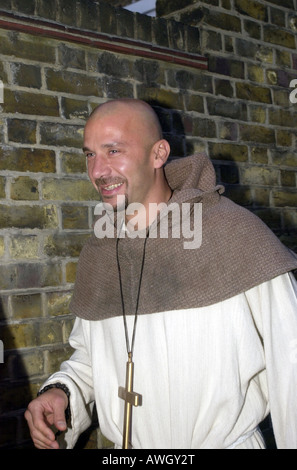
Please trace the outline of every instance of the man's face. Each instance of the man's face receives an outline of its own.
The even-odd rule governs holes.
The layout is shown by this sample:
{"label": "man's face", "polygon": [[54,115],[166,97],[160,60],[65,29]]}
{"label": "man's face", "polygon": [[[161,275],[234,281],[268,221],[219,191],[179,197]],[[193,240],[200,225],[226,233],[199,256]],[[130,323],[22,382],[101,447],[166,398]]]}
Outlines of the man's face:
{"label": "man's face", "polygon": [[137,115],[128,111],[124,113],[111,113],[95,116],[90,119],[85,127],[84,140],[84,152],[87,158],[88,174],[92,183],[102,197],[102,201],[111,204],[116,209],[118,196],[125,197],[126,205],[135,202],[146,205],[149,201],[150,193],[153,189],[154,179],[154,166],[150,140],[147,135],[147,129]]}

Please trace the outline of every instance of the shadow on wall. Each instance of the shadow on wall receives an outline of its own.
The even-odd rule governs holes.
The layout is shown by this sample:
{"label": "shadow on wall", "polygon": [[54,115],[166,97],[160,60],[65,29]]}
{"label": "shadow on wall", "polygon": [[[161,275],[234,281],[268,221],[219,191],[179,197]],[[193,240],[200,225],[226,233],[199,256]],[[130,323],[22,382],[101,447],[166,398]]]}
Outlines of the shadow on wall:
{"label": "shadow on wall", "polygon": [[183,157],[192,154],[193,150],[191,143],[187,142],[186,135],[182,118],[181,113],[171,108],[165,106],[158,101],[154,100],[148,100],[147,103],[153,108],[157,115],[161,124],[162,129],[164,138],[169,142],[171,148],[171,152],[170,156],[169,161],[173,159]]}
{"label": "shadow on wall", "polygon": [[[8,324],[7,317],[7,310],[8,296],[5,296],[0,299],[0,338],[3,343],[4,352],[3,357],[3,362],[0,363],[0,448],[4,449],[25,448],[33,448],[26,422],[24,418],[24,412],[29,402],[35,394],[37,387],[29,383],[26,368],[23,361],[23,357],[16,348],[13,328]],[[22,325],[15,325],[14,328],[22,328]]]}

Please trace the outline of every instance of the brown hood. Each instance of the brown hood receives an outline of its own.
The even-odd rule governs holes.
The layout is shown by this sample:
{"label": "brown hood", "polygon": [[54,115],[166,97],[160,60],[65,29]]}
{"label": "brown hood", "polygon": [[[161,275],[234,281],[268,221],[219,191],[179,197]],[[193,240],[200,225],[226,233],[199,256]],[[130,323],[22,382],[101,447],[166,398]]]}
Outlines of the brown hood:
{"label": "brown hood", "polygon": [[[193,218],[193,203],[201,203],[202,213],[202,243],[197,249],[184,249],[186,239],[181,232],[180,238],[151,238],[147,240],[138,314],[147,314],[165,311],[207,306],[227,299],[279,275],[297,268],[297,259],[255,215],[222,196],[223,187],[216,185],[215,172],[211,162],[203,153],[195,156],[172,161],[165,168],[166,179],[174,192],[169,204],[191,202],[191,217]],[[87,242],[82,250],[79,262],[74,292],[71,304],[71,310],[75,315],[90,320],[100,320],[123,314],[120,295],[119,276],[116,259],[116,238],[97,238],[93,235]],[[119,255],[126,314],[134,314],[144,242],[144,238],[134,239],[127,237],[119,240]],[[165,215],[161,211],[160,220]]]}
{"label": "brown hood", "polygon": [[204,154],[197,154],[195,156],[174,160],[165,166],[165,173],[171,188],[175,191],[176,195],[187,194],[191,195],[191,193],[200,193],[212,191],[219,189],[224,190],[223,186],[216,186],[216,178],[214,168],[209,158]]}

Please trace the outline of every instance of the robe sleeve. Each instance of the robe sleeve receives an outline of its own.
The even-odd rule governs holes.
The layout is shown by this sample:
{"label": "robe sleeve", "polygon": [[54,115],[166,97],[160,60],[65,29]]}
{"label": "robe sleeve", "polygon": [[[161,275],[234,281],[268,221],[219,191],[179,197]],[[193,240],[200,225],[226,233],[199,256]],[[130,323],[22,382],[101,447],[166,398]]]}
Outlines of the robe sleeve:
{"label": "robe sleeve", "polygon": [[262,338],[265,357],[269,404],[275,438],[278,449],[297,449],[297,443],[297,283],[292,273],[287,273],[247,291],[246,296],[251,308],[255,323]]}
{"label": "robe sleeve", "polygon": [[76,318],[69,340],[70,344],[75,350],[70,359],[62,363],[59,371],[50,376],[48,380],[43,384],[42,388],[49,384],[60,382],[66,385],[70,392],[70,405],[71,421],[68,425],[66,432],[61,435],[58,440],[61,448],[73,448],[81,433],[87,429],[92,424],[92,415],[94,404],[94,395],[92,375],[92,369],[90,363],[90,357],[87,345],[91,343],[88,340],[88,328],[84,328],[84,320]]}

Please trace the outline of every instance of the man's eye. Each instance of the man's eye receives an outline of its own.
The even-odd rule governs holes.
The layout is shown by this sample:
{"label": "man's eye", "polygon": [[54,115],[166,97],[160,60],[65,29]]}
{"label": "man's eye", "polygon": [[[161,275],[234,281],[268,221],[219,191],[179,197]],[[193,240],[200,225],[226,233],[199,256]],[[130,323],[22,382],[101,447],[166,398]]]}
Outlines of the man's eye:
{"label": "man's eye", "polygon": [[88,158],[90,158],[94,156],[95,154],[90,152],[89,153],[85,153],[85,156]]}
{"label": "man's eye", "polygon": [[119,151],[116,149],[112,149],[108,152],[112,155],[117,154]]}

